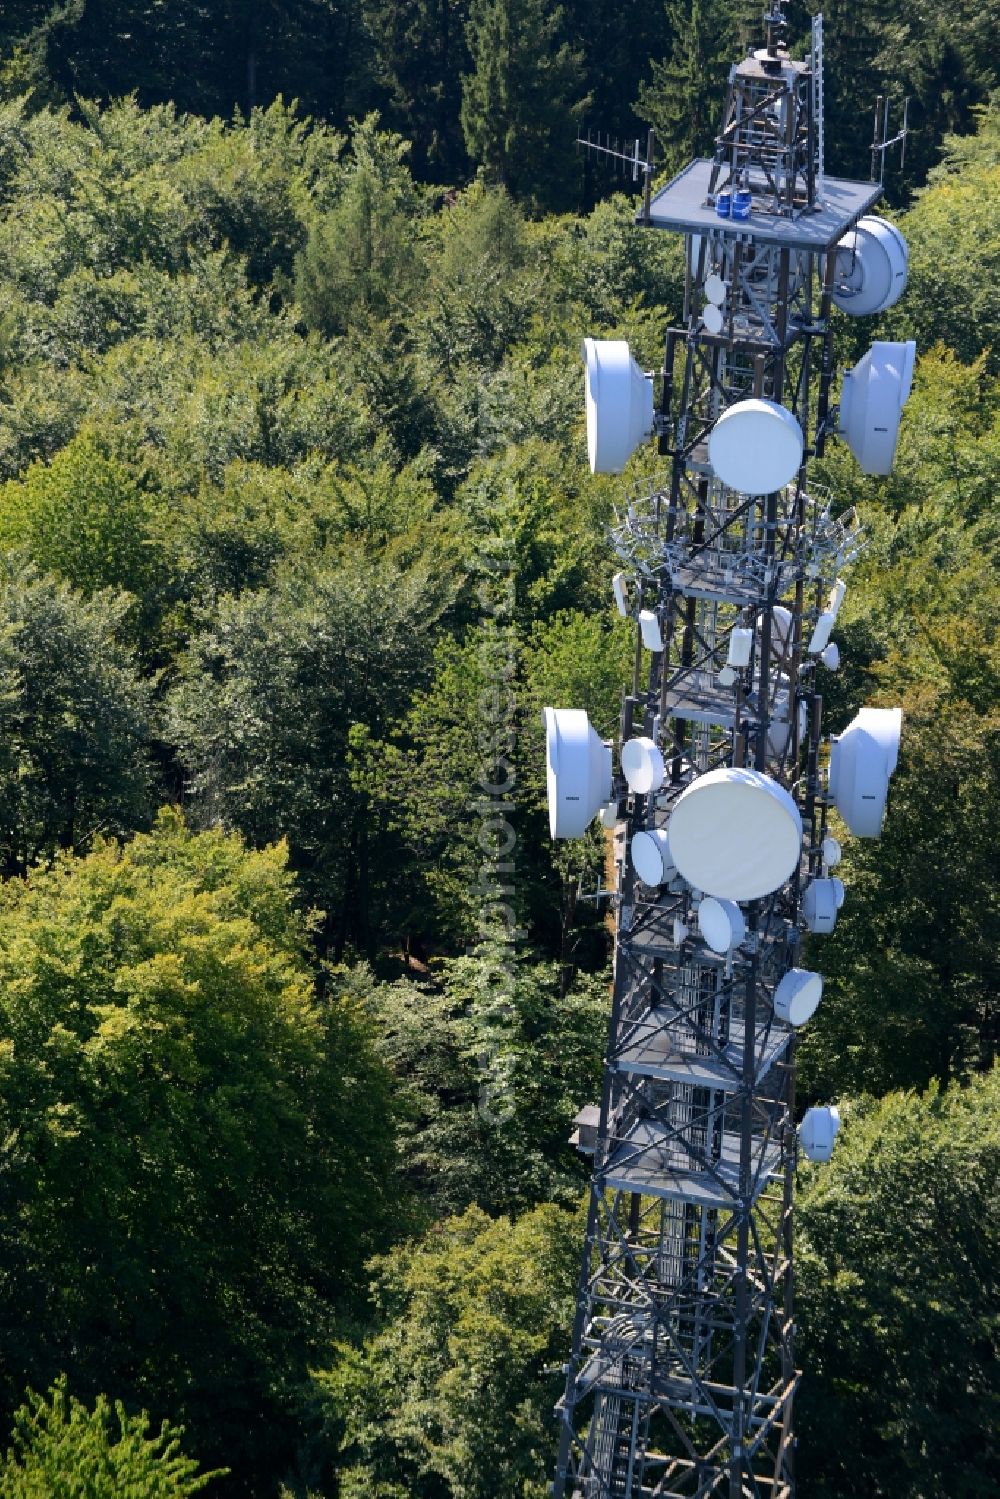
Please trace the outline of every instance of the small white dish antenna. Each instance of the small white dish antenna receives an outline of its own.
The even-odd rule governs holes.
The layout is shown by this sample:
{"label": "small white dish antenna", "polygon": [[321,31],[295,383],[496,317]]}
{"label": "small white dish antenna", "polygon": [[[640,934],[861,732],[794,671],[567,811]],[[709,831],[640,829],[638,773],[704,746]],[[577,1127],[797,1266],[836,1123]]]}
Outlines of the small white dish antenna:
{"label": "small white dish antenna", "polygon": [[733,686],[737,678],[737,672],[733,667],[728,664],[721,668],[718,674],[718,681],[720,686],[727,688]]}
{"label": "small white dish antenna", "polygon": [[839,413],[839,429],[863,472],[874,475],[886,475],[891,471],[896,452],[902,409],[910,393],[917,344],[913,340],[905,342],[876,342],[854,368],[844,376]]}
{"label": "small white dish antenna", "polygon": [[902,723],[902,709],[863,708],[832,746],[829,775],[829,792],[840,814],[853,834],[860,837],[879,837],[882,829],[890,779],[896,768]]}
{"label": "small white dish antenna", "polygon": [[663,651],[663,641],[659,623],[656,613],[650,610],[641,610],[638,617],[643,644],[650,651],[655,653]]}
{"label": "small white dish antenna", "polygon": [[625,575],[622,571],[613,575],[612,583],[613,593],[617,610],[622,617],[628,617],[628,599]]}
{"label": "small white dish antenna", "polygon": [[671,860],[667,832],[662,830],[644,831],[635,834],[630,845],[630,853],[634,869],[643,883],[651,888],[657,888],[676,876],[676,869]]}
{"label": "small white dish antenna", "polygon": [[706,279],[704,286],[704,293],[709,302],[720,307],[726,297],[728,288],[726,283],[717,273],[713,272]]}
{"label": "small white dish antenna", "polygon": [[740,671],[749,665],[753,642],[753,630],[746,628],[734,627],[730,634],[727,657],[727,665]]}
{"label": "small white dish antenna", "polygon": [[801,465],[804,445],[802,431],[794,415],[784,407],[772,401],[751,398],[735,403],[722,413],[711,432],[708,445],[709,460],[716,475],[729,488],[748,495],[762,495],[778,491],[794,479]]}
{"label": "small white dish antenna", "polygon": [[784,974],[774,991],[773,1006],[775,1015],[784,1022],[797,1028],[807,1023],[813,1016],[822,998],[824,981],[822,975],[811,971],[793,967]]}
{"label": "small white dish antenna", "polygon": [[811,1162],[828,1162],[832,1157],[835,1141],[841,1125],[839,1110],[833,1106],[814,1106],[807,1111],[798,1130],[798,1138],[804,1154]]}
{"label": "small white dish antenna", "polygon": [[841,655],[837,643],[831,642],[819,654],[819,659],[825,669],[832,673],[838,671],[841,664]]}
{"label": "small white dish antenna", "polygon": [[821,854],[824,864],[830,868],[836,867],[840,862],[842,857],[842,849],[838,840],[831,835],[827,835],[822,839]]}
{"label": "small white dish antenna", "polygon": [[743,914],[733,901],[707,896],[700,903],[697,919],[700,932],[709,948],[717,954],[724,955],[738,947],[745,937],[746,929]]}
{"label": "small white dish antenna", "polygon": [[836,258],[833,300],[836,307],[853,316],[867,316],[885,311],[899,299],[906,287],[908,276],[908,245],[896,225],[877,215],[861,217],[856,227],[839,242],[834,251]]}
{"label": "small white dish antenna", "polygon": [[550,830],[552,838],[574,838],[582,836],[601,808],[611,800],[612,778],[611,748],[599,738],[584,710],[546,708],[542,711],[546,735],[547,786]]}
{"label": "small white dish antenna", "polygon": [[818,878],[811,881],[806,888],[803,895],[801,909],[808,930],[813,933],[828,934],[834,930],[839,909],[837,886],[840,882],[830,878]]}
{"label": "small white dish antenna", "polygon": [[630,791],[635,794],[650,794],[659,790],[665,779],[666,772],[662,754],[652,739],[641,736],[625,742],[621,752],[621,767]]}
{"label": "small white dish antenna", "polygon": [[803,828],[796,803],[786,790],[762,773],[734,766],[709,772],[692,782],[676,801],[669,825],[671,857],[681,875],[696,889],[720,899],[747,901],[767,896],[784,884],[798,866]]}
{"label": "small white dish antenna", "polygon": [[620,473],[632,452],[654,432],[654,401],[652,384],[632,357],[627,341],[584,338],[582,348],[586,368],[585,376],[588,452],[591,471],[595,473]]}
{"label": "small white dish antenna", "polygon": [[703,308],[701,316],[704,326],[711,334],[721,334],[723,327],[724,320],[721,308],[710,300]]}

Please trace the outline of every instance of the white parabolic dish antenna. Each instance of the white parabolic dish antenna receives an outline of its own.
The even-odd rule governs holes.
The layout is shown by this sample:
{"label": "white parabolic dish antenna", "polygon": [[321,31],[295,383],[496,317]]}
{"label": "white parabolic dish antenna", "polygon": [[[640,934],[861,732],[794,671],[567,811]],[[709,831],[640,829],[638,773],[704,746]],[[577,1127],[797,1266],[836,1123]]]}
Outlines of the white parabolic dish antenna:
{"label": "white parabolic dish antenna", "polygon": [[799,1127],[798,1136],[804,1153],[809,1160],[820,1162],[827,1162],[831,1159],[837,1134],[841,1123],[838,1109],[833,1106],[814,1106],[807,1111]]}
{"label": "white parabolic dish antenna", "polygon": [[750,495],[769,494],[782,488],[794,479],[801,464],[804,445],[802,431],[794,415],[784,407],[772,401],[751,398],[735,403],[722,413],[711,432],[708,445],[709,460],[718,478],[731,489]]}
{"label": "white parabolic dish antenna", "polygon": [[824,982],[822,975],[811,971],[793,967],[785,973],[775,989],[773,1000],[774,1012],[779,1018],[795,1027],[803,1026],[814,1014],[821,1000]]}
{"label": "white parabolic dish antenna", "polygon": [[654,431],[654,402],[652,385],[631,355],[628,343],[622,340],[597,340],[584,338],[581,351],[585,362],[585,382],[588,454],[591,471],[595,473],[620,473],[632,452]]}
{"label": "white parabolic dish antenna", "polygon": [[829,773],[829,790],[839,812],[853,834],[860,837],[879,837],[882,829],[890,779],[896,769],[902,724],[902,709],[866,708],[860,711],[832,746]]}
{"label": "white parabolic dish antenna", "polygon": [[708,947],[717,954],[725,955],[743,942],[746,930],[744,917],[739,907],[733,901],[707,897],[702,900],[698,910],[698,923],[699,929]]}
{"label": "white parabolic dish antenna", "polygon": [[546,708],[542,711],[546,740],[547,785],[550,829],[552,838],[570,838],[582,836],[603,805],[610,801],[612,786],[611,749],[598,736],[584,710]]}
{"label": "white parabolic dish antenna", "polygon": [[897,445],[902,409],[910,393],[917,344],[913,340],[905,342],[876,342],[854,368],[844,376],[839,415],[839,431],[846,441],[863,472],[867,474],[886,475],[892,470]]}
{"label": "white parabolic dish antenna", "polygon": [[783,787],[761,772],[729,766],[709,772],[688,785],[675,804],[668,828],[671,858],[682,876],[695,888],[720,899],[746,901],[761,898],[777,890],[792,874],[799,863],[802,835],[801,819],[795,801]]}
{"label": "white parabolic dish antenna", "polygon": [[662,785],[666,774],[663,756],[653,740],[647,737],[638,737],[627,741],[621,749],[621,767],[631,792],[637,794],[647,794],[657,791]]}
{"label": "white parabolic dish antenna", "polygon": [[651,888],[657,888],[673,877],[676,872],[670,854],[666,830],[639,831],[633,837],[630,850],[633,867],[643,883]]}
{"label": "white parabolic dish antenna", "polygon": [[838,308],[852,316],[865,316],[881,312],[895,304],[906,288],[908,273],[908,246],[902,234],[891,222],[877,215],[861,217],[855,229],[847,234],[836,247],[835,286],[833,301]]}

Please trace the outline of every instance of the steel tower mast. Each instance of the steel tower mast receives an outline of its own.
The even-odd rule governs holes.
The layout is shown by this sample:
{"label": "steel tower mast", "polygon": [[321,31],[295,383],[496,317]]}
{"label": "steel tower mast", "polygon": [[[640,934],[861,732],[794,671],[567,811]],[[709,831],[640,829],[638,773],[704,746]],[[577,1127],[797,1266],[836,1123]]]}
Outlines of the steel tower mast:
{"label": "steel tower mast", "polygon": [[[636,621],[634,676],[623,701],[616,772],[592,731],[585,750],[574,710],[546,710],[552,835],[576,837],[598,809],[613,832],[617,877],[613,1000],[601,1103],[579,1115],[579,1147],[594,1152],[590,1206],[565,1392],[556,1410],[561,1434],[553,1494],[590,1499],[793,1498],[795,1488],[792,1413],[796,1384],[792,1207],[797,1150],[828,1159],[838,1121],[835,1109],[810,1110],[808,1130],[795,1128],[795,1030],[817,1005],[823,979],[798,967],[802,930],[831,931],[844,890],[831,872],[840,850],[826,823],[834,805],[853,831],[877,837],[900,732],[898,711],[865,709],[840,742],[837,775],[828,774],[817,665],[837,666],[829,637],[844,590],[839,576],[860,545],[851,514],[834,516],[828,497],[807,484],[808,462],[840,428],[866,472],[886,472],[882,419],[858,413],[865,361],[847,379],[855,394],[833,405],[832,306],[865,313],[891,304],[906,284],[891,226],[869,214],[881,187],[823,176],[821,21],[807,62],[788,57],[780,3],[765,16],[766,44],[733,67],[713,158],[693,162],[642,207],[639,223],[686,236],[685,323],[668,329],[657,412],[637,366],[623,370],[619,345],[586,343],[592,467],[619,471],[638,436],[653,435],[670,467],[659,487],[631,498],[613,531],[618,608]],[[798,831],[788,871],[754,880],[752,843],[784,837],[778,814],[755,834],[738,798],[768,794]],[[871,356],[895,376],[895,422],[907,393],[913,345],[875,344]],[[796,423],[800,440],[783,475],[777,454]]]}

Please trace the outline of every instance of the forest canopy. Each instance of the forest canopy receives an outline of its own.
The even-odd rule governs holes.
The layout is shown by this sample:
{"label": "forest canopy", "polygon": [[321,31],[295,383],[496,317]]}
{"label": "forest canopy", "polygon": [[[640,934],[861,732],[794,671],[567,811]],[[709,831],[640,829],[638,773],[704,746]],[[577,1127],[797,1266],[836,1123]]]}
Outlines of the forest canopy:
{"label": "forest canopy", "polygon": [[[13,1496],[214,1494],[279,1499],[541,1499],[550,1476],[559,1366],[570,1343],[587,1165],[567,1143],[577,1109],[597,1098],[607,1022],[609,931],[594,894],[606,857],[599,831],[560,846],[548,838],[541,706],[571,702],[611,735],[633,649],[611,600],[608,527],[623,484],[588,473],[578,350],[583,335],[626,338],[649,369],[684,299],[681,243],[634,227],[635,200],[573,150],[581,123],[629,136],[656,126],[662,172],[709,147],[727,65],[761,8],[722,0],[666,0],[653,7],[521,0],[270,0],[221,4],[13,0],[0,17],[0,1324],[0,1490]],[[800,1048],[800,1103],[838,1099],[846,1122],[831,1166],[803,1170],[798,1201],[802,1481],[815,1496],[987,1494],[995,1466],[997,1085],[998,555],[998,140],[995,3],[934,8],[830,1],[827,19],[828,163],[867,179],[873,98],[911,96],[912,142],[886,193],[912,253],[908,294],[864,336],[917,339],[920,356],[892,475],[863,479],[845,447],[829,445],[820,478],[866,530],[837,630],[845,665],[822,686],[834,732],[863,701],[902,702],[906,725],[884,838],[844,850],[849,901],[821,956],[827,992]],[[857,331],[837,319],[837,364],[853,363]],[[790,4],[792,37],[808,35],[807,8]]]}

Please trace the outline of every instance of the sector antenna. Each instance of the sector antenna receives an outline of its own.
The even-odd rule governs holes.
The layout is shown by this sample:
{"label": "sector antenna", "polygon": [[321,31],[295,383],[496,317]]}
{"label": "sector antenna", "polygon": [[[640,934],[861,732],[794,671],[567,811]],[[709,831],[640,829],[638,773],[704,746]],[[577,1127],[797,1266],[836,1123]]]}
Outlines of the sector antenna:
{"label": "sector antenna", "polygon": [[658,192],[652,189],[652,150],[617,153],[644,182],[639,225],[684,237],[687,275],[683,323],[666,330],[663,366],[654,380],[621,341],[584,340],[588,451],[595,472],[623,472],[635,450],[652,439],[664,461],[662,481],[627,495],[614,529],[614,603],[635,624],[635,671],[625,690],[617,745],[606,747],[582,715],[563,705],[546,711],[552,834],[583,837],[595,817],[613,838],[615,938],[613,999],[601,1101],[580,1111],[578,1138],[594,1164],[566,1386],[557,1408],[560,1440],[552,1493],[577,1499],[795,1499],[793,1402],[803,1374],[796,1363],[792,1219],[797,1160],[829,1161],[841,1120],[834,1101],[817,1103],[799,1120],[795,1096],[796,1037],[823,1004],[822,945],[849,894],[837,874],[843,839],[880,836],[903,728],[898,708],[864,707],[833,742],[823,733],[823,684],[841,659],[834,632],[861,537],[853,517],[810,479],[810,464],[830,442],[844,441],[864,474],[890,470],[913,371],[914,345],[876,342],[851,371],[835,371],[835,320],[874,315],[893,305],[906,288],[907,248],[897,228],[875,213],[888,138],[881,104],[871,182],[830,176],[823,128],[822,18],[813,19],[810,56],[797,61],[787,51],[782,3],[773,0],[758,42],[733,68],[712,157],[692,162]]}

